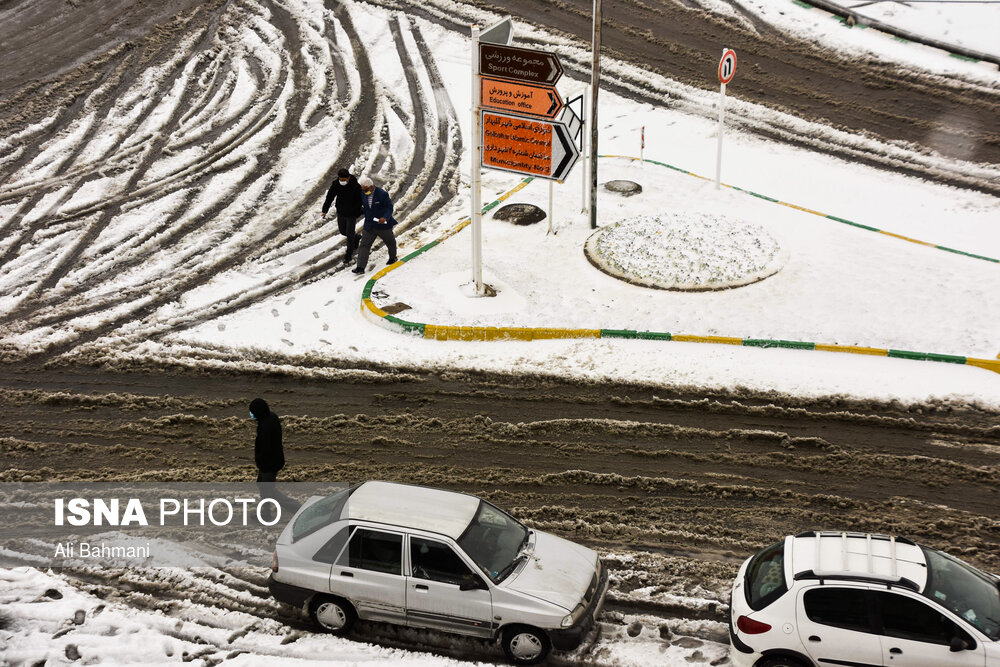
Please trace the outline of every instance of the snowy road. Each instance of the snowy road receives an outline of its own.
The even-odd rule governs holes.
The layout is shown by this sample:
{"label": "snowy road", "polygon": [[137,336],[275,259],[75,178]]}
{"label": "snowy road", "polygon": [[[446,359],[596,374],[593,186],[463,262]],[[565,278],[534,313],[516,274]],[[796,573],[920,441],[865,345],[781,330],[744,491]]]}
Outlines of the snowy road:
{"label": "snowy road", "polygon": [[[1000,465],[1000,434],[990,413],[949,408],[916,410],[850,401],[781,402],[765,396],[696,394],[613,384],[598,385],[453,372],[417,373],[376,368],[343,370],[339,380],[192,374],[102,373],[87,369],[18,369],[0,383],[7,427],[0,463],[3,482],[44,479],[159,480],[251,480],[251,430],[241,397],[257,394],[280,397],[291,481],[389,479],[429,484],[482,495],[531,524],[600,549],[612,568],[613,587],[599,637],[553,664],[643,665],[651,650],[675,650],[677,661],[699,650],[706,663],[722,655],[729,581],[744,556],[787,533],[813,526],[901,533],[928,544],[944,547],[989,570],[999,569],[995,479]],[[153,571],[64,573],[62,583],[139,612],[153,611],[188,622],[181,638],[203,637],[216,658],[241,649],[265,654],[283,641],[313,640],[302,617],[276,608],[262,587],[266,570],[252,567],[245,570],[182,575]],[[376,624],[362,627],[358,639],[478,660],[495,661],[494,647],[441,635],[397,630]],[[248,628],[267,637],[250,641],[229,635]],[[530,451],[531,466],[520,464]]]}

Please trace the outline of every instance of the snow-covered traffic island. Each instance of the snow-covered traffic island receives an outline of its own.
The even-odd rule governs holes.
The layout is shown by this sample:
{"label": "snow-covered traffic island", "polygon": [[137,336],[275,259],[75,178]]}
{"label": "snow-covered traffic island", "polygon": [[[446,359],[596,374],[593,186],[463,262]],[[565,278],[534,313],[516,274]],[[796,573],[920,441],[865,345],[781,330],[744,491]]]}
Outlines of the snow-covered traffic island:
{"label": "snow-covered traffic island", "polygon": [[586,257],[603,272],[637,285],[669,290],[690,291],[704,291],[734,288],[757,282],[777,273],[784,262],[780,246],[763,228],[726,218],[695,213],[686,214],[667,213],[656,216],[638,215],[599,229],[588,238],[585,248]]}

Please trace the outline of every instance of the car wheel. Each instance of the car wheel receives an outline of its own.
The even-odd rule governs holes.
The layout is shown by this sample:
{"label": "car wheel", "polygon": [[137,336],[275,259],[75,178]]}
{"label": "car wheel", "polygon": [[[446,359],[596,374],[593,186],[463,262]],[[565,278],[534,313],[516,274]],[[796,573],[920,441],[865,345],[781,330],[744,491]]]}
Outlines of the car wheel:
{"label": "car wheel", "polygon": [[804,663],[794,658],[781,656],[777,657],[766,658],[756,664],[756,667],[807,667],[807,663]]}
{"label": "car wheel", "polygon": [[310,616],[316,625],[324,631],[336,635],[343,635],[350,631],[357,617],[353,607],[345,600],[329,596],[316,596],[309,605]]}
{"label": "car wheel", "polygon": [[551,647],[548,637],[543,631],[527,626],[513,626],[504,630],[502,638],[502,645],[505,654],[510,661],[518,665],[530,665],[535,664],[545,659],[549,652]]}

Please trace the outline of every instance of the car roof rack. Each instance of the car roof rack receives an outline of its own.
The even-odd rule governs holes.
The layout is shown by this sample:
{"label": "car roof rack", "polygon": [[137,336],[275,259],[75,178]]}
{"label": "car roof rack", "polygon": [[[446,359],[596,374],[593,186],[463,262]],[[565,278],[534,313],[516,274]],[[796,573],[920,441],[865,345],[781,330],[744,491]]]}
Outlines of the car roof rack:
{"label": "car roof rack", "polygon": [[804,580],[818,580],[821,584],[828,580],[847,581],[882,584],[890,588],[894,585],[902,586],[916,592],[920,591],[919,584],[905,577],[898,577],[894,578],[875,574],[855,574],[839,572],[816,572],[812,570],[808,570],[798,573],[793,577],[795,581]]}
{"label": "car roof rack", "polygon": [[[903,577],[899,574],[899,560],[897,556],[897,545],[918,546],[911,540],[890,535],[841,531],[821,531],[813,530],[796,534],[795,538],[812,538],[816,540],[814,548],[812,569],[799,572],[794,578],[839,579],[856,579],[888,584],[897,583],[919,591],[919,586],[910,579]],[[888,558],[891,571],[888,574],[876,571],[874,542],[889,542]],[[865,564],[863,568],[849,566],[849,540],[864,541]],[[841,557],[841,569],[828,563],[825,568],[821,566],[821,556],[825,545],[829,553],[831,541],[839,542]],[[887,557],[882,554],[879,558]]]}

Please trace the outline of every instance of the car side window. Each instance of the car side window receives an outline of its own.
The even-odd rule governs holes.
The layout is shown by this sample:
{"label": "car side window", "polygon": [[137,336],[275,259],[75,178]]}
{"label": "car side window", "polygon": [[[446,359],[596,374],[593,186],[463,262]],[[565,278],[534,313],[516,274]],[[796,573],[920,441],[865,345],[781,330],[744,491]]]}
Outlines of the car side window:
{"label": "car side window", "polygon": [[410,536],[410,552],[413,577],[423,579],[457,585],[467,582],[481,581],[449,545],[432,540]]}
{"label": "car side window", "polygon": [[[354,532],[350,539],[349,547],[346,551],[348,561],[346,565],[350,567],[397,575],[402,575],[402,536],[359,527]],[[344,557],[342,556],[339,564],[343,565]]]}
{"label": "car side window", "polygon": [[336,562],[338,556],[343,552],[348,540],[349,534],[349,528],[345,525],[329,540],[319,549],[313,557],[314,561],[332,564]]}
{"label": "car side window", "polygon": [[872,633],[872,628],[869,614],[868,591],[861,589],[828,587],[824,586],[807,590],[803,595],[805,613],[812,622],[839,628],[861,632]]}
{"label": "car side window", "polygon": [[878,595],[885,636],[948,646],[956,636],[966,641],[969,647],[976,646],[971,637],[948,617],[919,600],[889,592],[880,592]]}

